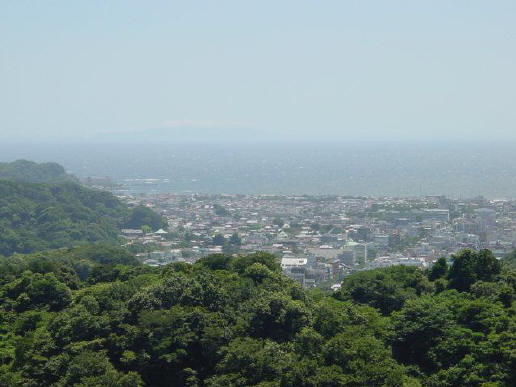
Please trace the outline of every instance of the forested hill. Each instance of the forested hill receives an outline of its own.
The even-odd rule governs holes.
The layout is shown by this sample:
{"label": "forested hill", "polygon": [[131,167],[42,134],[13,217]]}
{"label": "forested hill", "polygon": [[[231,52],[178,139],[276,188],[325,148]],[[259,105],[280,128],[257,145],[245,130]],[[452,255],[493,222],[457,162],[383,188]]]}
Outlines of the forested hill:
{"label": "forested hill", "polygon": [[394,267],[357,273],[346,278],[340,291],[334,294],[304,291],[297,283],[282,275],[276,257],[262,253],[239,257],[209,256],[192,265],[178,263],[159,268],[153,268],[136,263],[122,250],[100,246],[89,246],[0,259],[0,386],[76,386],[148,387],[189,386],[225,387],[230,386],[295,387],[358,386],[467,386],[478,387],[513,386],[516,366],[515,274],[505,271],[489,251],[464,251],[456,255],[452,267],[442,260],[428,273],[414,267]]}
{"label": "forested hill", "polygon": [[0,180],[0,255],[10,255],[16,252],[25,253],[75,245],[79,243],[100,241],[117,244],[120,227],[140,227],[145,224],[155,229],[165,226],[163,219],[157,214],[145,207],[129,208],[110,193],[92,190],[71,182],[51,184],[41,184]]}
{"label": "forested hill", "polygon": [[43,183],[74,182],[78,182],[77,178],[72,175],[66,173],[65,169],[59,164],[51,162],[39,164],[31,161],[23,160],[18,160],[10,163],[0,163],[0,180],[6,180],[22,182]]}

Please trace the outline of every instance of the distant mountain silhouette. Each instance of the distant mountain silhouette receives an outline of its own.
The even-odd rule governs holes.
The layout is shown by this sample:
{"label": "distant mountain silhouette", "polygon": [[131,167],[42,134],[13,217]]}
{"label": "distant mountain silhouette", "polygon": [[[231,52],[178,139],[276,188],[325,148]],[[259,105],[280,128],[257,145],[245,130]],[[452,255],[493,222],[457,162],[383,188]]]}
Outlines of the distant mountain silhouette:
{"label": "distant mountain silhouette", "polygon": [[109,134],[98,137],[98,140],[116,141],[139,142],[141,141],[150,142],[156,141],[161,142],[186,141],[213,142],[228,141],[233,142],[244,141],[271,140],[278,139],[278,134],[271,130],[266,130],[240,127],[207,127],[185,126],[183,127],[169,127],[153,128],[142,130],[138,130],[122,133]]}

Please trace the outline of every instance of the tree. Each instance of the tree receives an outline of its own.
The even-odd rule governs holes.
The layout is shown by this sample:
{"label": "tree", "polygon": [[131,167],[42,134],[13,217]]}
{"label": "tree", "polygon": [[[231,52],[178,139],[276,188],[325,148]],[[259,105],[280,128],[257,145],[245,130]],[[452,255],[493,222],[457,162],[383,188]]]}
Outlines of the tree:
{"label": "tree", "polygon": [[161,228],[167,228],[168,224],[161,216],[149,208],[141,205],[132,208],[124,226],[127,228],[140,229],[143,225],[147,225],[153,230],[157,230]]}
{"label": "tree", "polygon": [[141,227],[141,229],[144,235],[149,234],[152,232],[152,228],[146,224],[143,224]]}
{"label": "tree", "polygon": [[475,271],[475,263],[476,253],[470,250],[465,250],[452,256],[453,260],[453,263],[448,275],[449,283],[449,287],[463,291],[467,291],[470,287],[477,279]]}
{"label": "tree", "polygon": [[227,209],[222,206],[218,204],[216,204],[213,206],[215,214],[219,216],[229,216],[230,214],[230,213]]}
{"label": "tree", "polygon": [[333,295],[338,299],[345,300],[350,299],[358,303],[366,304],[379,309],[384,314],[389,314],[396,310],[400,310],[406,300],[413,298],[431,290],[431,287],[426,278],[418,268],[405,266],[395,266],[387,268],[364,271],[353,274],[345,278],[341,285],[340,290]]}
{"label": "tree", "polygon": [[276,272],[280,272],[281,270],[278,260],[274,255],[262,252],[258,252],[251,254],[247,255],[236,258],[233,262],[233,268],[239,273],[245,272],[246,268],[251,265],[255,263],[259,263],[268,267],[271,271]]}
{"label": "tree", "polygon": [[486,249],[483,249],[478,252],[476,256],[475,265],[474,269],[476,274],[477,280],[486,281],[493,281],[497,275],[499,275],[501,271],[501,262],[495,258],[491,251]]}
{"label": "tree", "polygon": [[240,237],[239,236],[236,232],[231,235],[229,242],[231,245],[240,246],[242,242]]}
{"label": "tree", "polygon": [[468,291],[473,283],[474,283],[478,280],[488,281],[492,281],[496,275],[500,274],[501,270],[501,264],[493,255],[489,250],[482,250],[478,252],[475,252],[471,250],[465,250],[461,252],[453,255],[453,263],[448,275],[449,282],[449,286],[460,291]]}
{"label": "tree", "polygon": [[441,257],[435,263],[430,270],[428,276],[430,281],[434,281],[440,278],[443,278],[447,275],[448,271],[448,265],[445,258]]}
{"label": "tree", "polygon": [[212,254],[207,256],[200,259],[196,264],[203,266],[212,270],[230,270],[234,261],[232,257],[222,254]]}
{"label": "tree", "polygon": [[409,300],[406,304],[400,311],[393,314],[393,321],[394,335],[392,341],[392,347],[395,358],[405,364],[415,364],[425,370],[435,369],[436,365],[428,355],[429,350],[446,337],[453,324],[453,316],[446,304],[442,302],[438,302],[430,296],[425,296],[421,298]]}
{"label": "tree", "polygon": [[70,251],[71,255],[87,259],[99,264],[105,264],[109,265],[114,264],[131,265],[139,265],[139,263],[134,256],[124,248],[98,243],[100,244],[92,244],[80,246],[75,248]]}
{"label": "tree", "polygon": [[80,353],[72,359],[68,367],[66,374],[62,380],[62,385],[87,386],[100,386],[104,385],[118,387],[139,387],[144,385],[140,376],[133,372],[125,375],[117,371],[111,363],[104,352],[95,352],[86,350]]}
{"label": "tree", "polygon": [[250,321],[250,332],[254,337],[270,338],[281,342],[290,340],[304,327],[309,325],[311,318],[311,312],[301,301],[293,300],[286,295],[278,292],[272,293],[269,292],[261,294],[253,299],[249,305]]}
{"label": "tree", "polygon": [[279,228],[284,227],[282,226],[286,223],[280,218],[277,218],[277,217],[272,220],[272,224],[278,226]]}
{"label": "tree", "polygon": [[223,235],[221,234],[216,234],[212,239],[212,244],[216,246],[224,246],[226,243],[226,241]]}
{"label": "tree", "polygon": [[331,339],[325,344],[322,352],[327,365],[331,364],[338,365],[346,376],[346,385],[358,385],[362,386],[371,385],[377,386],[381,385],[398,386],[402,386],[403,370],[392,358],[389,350],[384,347],[383,343],[371,336],[363,336],[354,332],[350,329],[349,331],[337,335]]}
{"label": "tree", "polygon": [[53,273],[48,273],[43,275],[40,274],[36,274],[29,285],[26,290],[32,305],[48,305],[51,310],[55,311],[63,309],[71,303],[71,291],[66,285],[58,281]]}
{"label": "tree", "polygon": [[513,250],[513,251],[505,256],[502,261],[504,266],[509,269],[514,270],[516,269],[516,250]]}
{"label": "tree", "polygon": [[207,385],[212,386],[239,385],[255,385],[262,382],[279,380],[284,369],[288,368],[289,356],[278,343],[273,341],[248,338],[237,338],[221,350],[222,358],[217,367],[222,376],[215,376],[208,380]]}
{"label": "tree", "polygon": [[252,265],[248,266],[245,270],[244,275],[247,277],[251,278],[256,282],[260,282],[264,281],[264,279],[273,277],[273,272],[266,266],[260,263],[253,263]]}

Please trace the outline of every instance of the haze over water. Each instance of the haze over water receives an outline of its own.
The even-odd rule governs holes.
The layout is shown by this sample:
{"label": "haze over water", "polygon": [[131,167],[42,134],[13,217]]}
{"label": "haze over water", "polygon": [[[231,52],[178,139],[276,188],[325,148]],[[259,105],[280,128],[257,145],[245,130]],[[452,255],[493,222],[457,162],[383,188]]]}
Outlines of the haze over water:
{"label": "haze over water", "polygon": [[[466,198],[482,195],[491,198],[516,198],[516,155],[514,144],[448,143],[338,143],[334,144],[310,143],[287,144],[273,143],[238,144],[206,143],[166,143],[87,144],[25,144],[18,146],[0,144],[0,161],[8,161],[23,158],[39,161],[55,161],[61,163],[66,169],[80,177],[95,176],[107,176],[124,185],[130,192],[215,193],[270,194],[322,194],[392,196],[444,195],[451,197]],[[133,179],[160,179],[151,183]]]}
{"label": "haze over water", "polygon": [[[51,2],[0,1],[0,160],[26,159],[59,162],[77,176],[110,176],[131,191],[374,195],[405,196],[444,194],[453,197],[516,197],[516,110],[513,105],[516,98],[516,2],[511,0],[454,2],[439,0],[424,2],[390,1],[355,2],[347,1],[221,1],[204,3],[169,1],[143,5],[139,2],[94,0],[79,2],[58,0]],[[144,183],[139,179],[160,179]]]}

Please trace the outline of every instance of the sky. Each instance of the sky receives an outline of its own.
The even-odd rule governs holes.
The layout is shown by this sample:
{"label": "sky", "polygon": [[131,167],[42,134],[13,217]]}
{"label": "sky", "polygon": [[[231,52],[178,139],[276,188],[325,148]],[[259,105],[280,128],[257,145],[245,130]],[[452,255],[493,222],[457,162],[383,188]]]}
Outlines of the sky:
{"label": "sky", "polygon": [[301,0],[217,1],[36,1],[6,0],[0,2],[0,140],[119,139],[157,131],[175,136],[213,137],[219,140],[243,139],[359,141],[404,140],[516,140],[516,4],[515,0],[475,1],[305,1]]}

